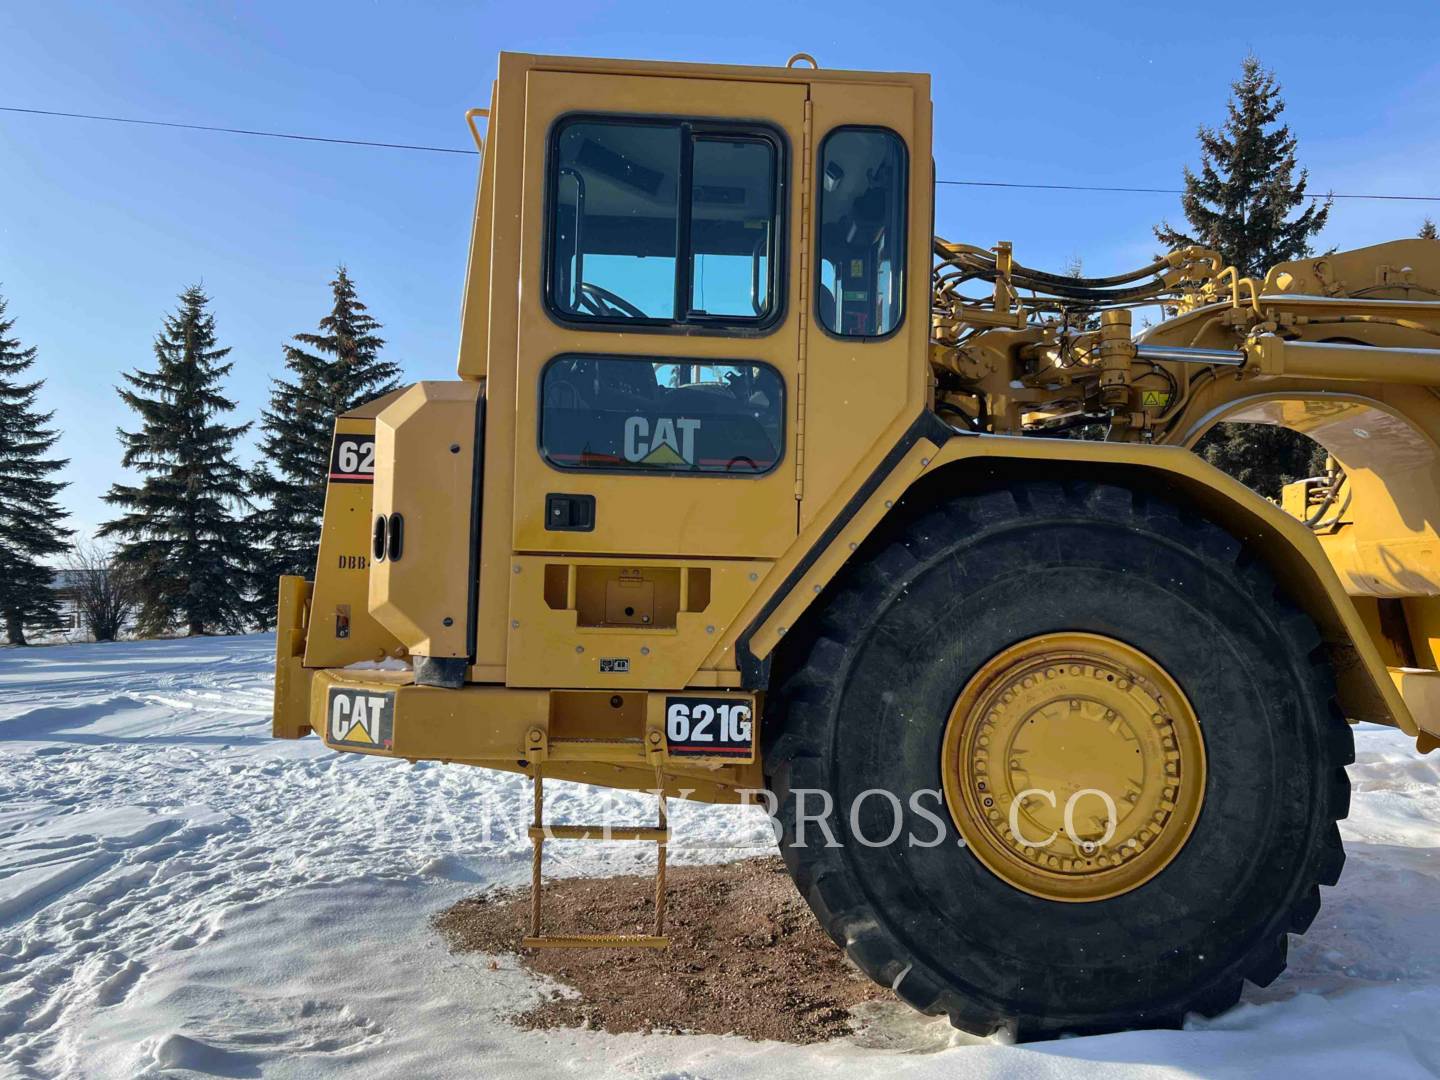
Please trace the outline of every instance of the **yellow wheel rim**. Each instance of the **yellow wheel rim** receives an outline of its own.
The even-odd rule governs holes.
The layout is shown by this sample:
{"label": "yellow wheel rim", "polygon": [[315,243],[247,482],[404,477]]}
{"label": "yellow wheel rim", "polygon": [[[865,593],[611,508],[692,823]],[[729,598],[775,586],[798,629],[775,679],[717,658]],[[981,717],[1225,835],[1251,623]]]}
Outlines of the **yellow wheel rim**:
{"label": "yellow wheel rim", "polygon": [[1199,724],[1190,702],[1167,672],[1145,654],[1115,639],[1085,632],[1036,636],[1009,647],[986,663],[963,688],[949,717],[942,749],[942,778],[949,811],[966,844],[989,870],[1017,889],[1052,901],[1091,902],[1118,896],[1152,879],[1182,850],[1200,813],[1205,783],[1205,752]]}

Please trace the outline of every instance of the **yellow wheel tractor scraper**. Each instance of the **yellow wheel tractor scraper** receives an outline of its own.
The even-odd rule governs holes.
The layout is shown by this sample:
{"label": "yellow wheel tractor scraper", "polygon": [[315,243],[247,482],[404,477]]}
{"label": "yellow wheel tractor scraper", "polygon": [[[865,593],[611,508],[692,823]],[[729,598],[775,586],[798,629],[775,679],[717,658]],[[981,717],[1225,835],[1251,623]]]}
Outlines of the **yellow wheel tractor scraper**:
{"label": "yellow wheel tractor scraper", "polygon": [[[423,382],[337,418],[316,578],[281,580],[274,734],[291,739],[315,732],[335,750],[517,770],[535,779],[533,945],[664,945],[665,799],[770,801],[792,877],[827,931],[865,972],[914,1006],[978,1033],[1004,1028],[1021,1038],[1177,1023],[1233,1005],[1244,981],[1269,983],[1340,872],[1354,721],[1395,725],[1427,752],[1440,740],[1440,243],[1411,239],[1274,267],[1262,281],[1241,277],[1208,249],[1182,249],[1132,273],[1091,280],[1027,269],[1005,244],[982,249],[933,237],[930,80],[923,75],[627,62],[502,54],[490,104],[468,118],[483,149],[456,382]],[[611,834],[660,846],[655,933],[641,937],[549,938],[539,913],[541,843],[588,833],[545,825],[542,778],[659,792],[656,824]],[[1281,424],[1322,444],[1330,465],[1271,504],[1206,464],[1189,450],[1218,421]],[[1132,337],[1131,308],[1162,304],[1172,317]],[[1083,425],[1106,432],[1104,441],[1053,438]]]}

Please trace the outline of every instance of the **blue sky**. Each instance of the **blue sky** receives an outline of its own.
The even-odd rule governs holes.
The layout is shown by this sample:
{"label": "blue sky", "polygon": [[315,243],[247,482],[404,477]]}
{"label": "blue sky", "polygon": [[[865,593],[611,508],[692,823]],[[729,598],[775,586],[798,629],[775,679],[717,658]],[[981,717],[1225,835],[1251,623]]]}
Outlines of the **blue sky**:
{"label": "blue sky", "polygon": [[[1323,0],[1288,9],[1029,2],[928,4],[642,3],[63,3],[0,4],[0,104],[342,137],[468,147],[463,109],[486,103],[498,50],[761,64],[809,50],[824,66],[929,71],[934,77],[937,173],[941,178],[1176,187],[1182,164],[1196,161],[1195,125],[1220,122],[1228,87],[1248,49],[1278,72],[1315,190],[1440,194],[1440,5],[1431,0],[1366,9]],[[115,428],[131,420],[113,391],[122,371],[151,364],[150,340],[183,286],[202,280],[235,366],[228,385],[242,419],[258,416],[288,335],[312,328],[328,307],[328,278],[345,261],[409,379],[452,377],[477,160],[467,157],[291,142],[0,113],[0,285],[23,341],[39,347],[45,406],[58,411],[72,525],[87,533],[110,512],[99,497],[120,474]],[[1026,264],[1063,269],[1076,256],[1095,274],[1130,268],[1155,251],[1148,227],[1162,216],[1180,217],[1175,197],[941,187],[936,201],[939,233],[983,245],[1009,238]],[[1350,247],[1413,234],[1426,211],[1440,219],[1440,204],[1338,201],[1322,244]]]}

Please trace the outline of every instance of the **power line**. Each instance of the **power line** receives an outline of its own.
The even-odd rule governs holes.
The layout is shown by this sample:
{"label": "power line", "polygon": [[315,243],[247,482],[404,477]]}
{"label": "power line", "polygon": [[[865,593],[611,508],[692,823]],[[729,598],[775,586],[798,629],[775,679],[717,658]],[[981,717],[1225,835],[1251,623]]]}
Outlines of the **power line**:
{"label": "power line", "polygon": [[[1181,195],[1185,193],[1182,189],[1165,189],[1161,188],[1027,183],[995,181],[960,180],[947,180],[937,179],[936,183],[942,185],[1065,191],[1124,193],[1144,193]],[[1440,202],[1440,196],[1379,194],[1329,193],[1325,195],[1306,195],[1305,198],[1318,200],[1327,198]]]}
{"label": "power line", "polygon": [[310,142],[476,156],[478,150],[318,136],[173,122],[6,106],[0,106],[0,111],[41,116],[91,120],[135,125],[185,129]]}
{"label": "power line", "polygon": [[[478,151],[473,149],[318,136],[227,127],[0,105],[0,112],[221,133],[318,143],[471,156],[478,156]],[[1054,184],[998,181],[936,179],[936,185],[1054,191],[1182,195],[1183,189],[1067,184]],[[1440,202],[1440,195],[1411,195],[1355,193],[1329,193],[1325,195],[1306,195],[1313,200],[1328,198],[1392,201]]]}

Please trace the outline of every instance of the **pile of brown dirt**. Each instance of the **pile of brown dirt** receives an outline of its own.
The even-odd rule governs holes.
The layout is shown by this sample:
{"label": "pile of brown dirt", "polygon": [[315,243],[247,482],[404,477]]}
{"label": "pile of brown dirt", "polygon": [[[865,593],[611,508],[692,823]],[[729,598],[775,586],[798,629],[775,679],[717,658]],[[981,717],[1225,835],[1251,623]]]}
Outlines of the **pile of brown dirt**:
{"label": "pile of brown dirt", "polygon": [[[557,994],[514,1019],[526,1028],[587,1027],[616,1033],[657,1031],[726,1034],[804,1044],[827,1040],[850,1031],[850,1008],[864,1001],[890,996],[859,973],[821,930],[777,857],[712,866],[670,869],[667,882],[667,929],[672,944],[666,950],[562,949],[521,950],[518,942],[528,930],[529,890],[499,890],[463,900],[436,916],[435,925],[454,950],[520,954],[525,967],[574,988],[578,996]],[[548,882],[543,891],[544,927],[550,933],[650,933],[654,882],[646,875],[600,879],[567,879]]]}

